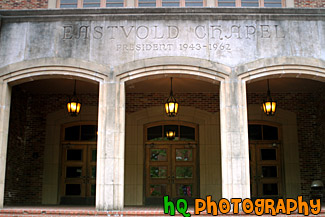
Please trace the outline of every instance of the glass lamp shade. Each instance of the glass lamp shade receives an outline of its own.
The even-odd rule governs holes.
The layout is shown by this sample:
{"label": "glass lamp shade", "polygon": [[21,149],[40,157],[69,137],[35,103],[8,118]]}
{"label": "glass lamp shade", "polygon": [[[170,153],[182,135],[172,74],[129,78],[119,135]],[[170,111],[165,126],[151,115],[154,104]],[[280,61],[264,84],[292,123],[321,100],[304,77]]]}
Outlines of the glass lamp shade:
{"label": "glass lamp shade", "polygon": [[166,136],[169,140],[173,140],[175,138],[176,132],[174,131],[168,131],[166,132]]}
{"label": "glass lamp shade", "polygon": [[178,111],[178,104],[176,100],[173,96],[174,95],[170,95],[165,104],[165,110],[167,115],[171,117],[173,117],[177,115]]}
{"label": "glass lamp shade", "polygon": [[272,101],[272,99],[270,99],[265,101],[264,100],[262,107],[264,113],[268,116],[272,116],[274,115],[276,111],[276,107],[277,105],[276,101]]}
{"label": "glass lamp shade", "polygon": [[79,100],[76,96],[71,96],[73,97],[69,98],[69,102],[67,103],[67,107],[68,113],[72,116],[77,116],[80,112],[81,108],[81,104]]}

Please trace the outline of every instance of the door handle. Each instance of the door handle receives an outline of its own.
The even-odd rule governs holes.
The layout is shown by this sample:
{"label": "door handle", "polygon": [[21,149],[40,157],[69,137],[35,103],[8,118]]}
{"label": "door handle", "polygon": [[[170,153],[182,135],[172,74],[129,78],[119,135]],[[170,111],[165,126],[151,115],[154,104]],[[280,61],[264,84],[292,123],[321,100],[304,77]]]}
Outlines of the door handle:
{"label": "door handle", "polygon": [[174,185],[174,182],[175,176],[172,176],[172,182]]}

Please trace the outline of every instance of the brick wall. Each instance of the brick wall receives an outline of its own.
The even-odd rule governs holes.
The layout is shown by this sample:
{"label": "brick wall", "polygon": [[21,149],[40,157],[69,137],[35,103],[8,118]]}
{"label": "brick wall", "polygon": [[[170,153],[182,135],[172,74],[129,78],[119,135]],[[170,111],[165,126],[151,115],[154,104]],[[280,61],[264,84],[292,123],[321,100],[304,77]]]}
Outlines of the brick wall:
{"label": "brick wall", "polygon": [[[219,112],[219,93],[174,93],[174,96],[180,105],[180,113],[181,111],[181,106],[190,106],[209,112]],[[156,106],[163,106],[166,100],[169,96],[169,93],[164,93],[126,93],[126,112],[129,113],[135,112],[149,107]]]}
{"label": "brick wall", "polygon": [[324,92],[325,94],[325,88],[322,89],[324,90],[319,93],[319,98],[318,102],[319,102],[318,108],[317,123],[317,133],[319,141],[319,142],[321,146],[320,158],[322,175],[321,178],[324,184],[325,184],[325,97]]}
{"label": "brick wall", "polygon": [[[319,131],[317,126],[318,118],[318,113],[320,106],[319,93],[272,93],[272,98],[277,101],[278,107],[296,113],[297,117],[297,122],[299,150],[300,166],[302,193],[303,195],[308,196],[310,192],[310,186],[312,181],[316,179],[320,179],[322,174],[320,156],[322,146],[321,146],[319,138],[324,135],[319,134]],[[247,97],[248,104],[261,104],[266,95],[265,93],[249,93]]]}
{"label": "brick wall", "polygon": [[325,0],[295,0],[295,7],[302,8],[321,8],[325,7]]}
{"label": "brick wall", "polygon": [[[24,92],[14,87],[12,94],[12,104],[11,109],[7,168],[6,175],[5,204],[40,204],[42,192],[43,157],[45,138],[45,134],[46,114],[65,108],[65,104],[67,99],[67,95],[35,95]],[[325,101],[322,92],[318,93],[272,93],[272,97],[278,101],[278,107],[287,110],[297,113],[299,151],[302,186],[302,194],[308,196],[311,182],[316,179],[325,178],[324,172],[325,170],[324,137],[325,122],[324,117]],[[176,93],[175,96],[181,106],[191,106],[209,112],[219,112],[219,93]],[[129,113],[135,112],[151,106],[162,106],[170,93],[127,93],[126,98],[126,112]],[[260,104],[265,97],[265,93],[249,93],[247,97],[248,104]],[[98,105],[98,95],[83,95],[82,98],[83,105]]]}
{"label": "brick wall", "polygon": [[35,9],[48,8],[48,0],[1,0],[0,3],[0,9]]}
{"label": "brick wall", "polygon": [[[38,95],[22,92],[18,86],[13,88],[11,106],[8,147],[5,194],[5,204],[40,204],[42,195],[43,168],[46,120],[46,115],[57,110],[64,109],[67,101],[67,95],[61,94],[54,94],[48,95],[42,94]],[[83,105],[98,106],[98,95],[80,95]]]}

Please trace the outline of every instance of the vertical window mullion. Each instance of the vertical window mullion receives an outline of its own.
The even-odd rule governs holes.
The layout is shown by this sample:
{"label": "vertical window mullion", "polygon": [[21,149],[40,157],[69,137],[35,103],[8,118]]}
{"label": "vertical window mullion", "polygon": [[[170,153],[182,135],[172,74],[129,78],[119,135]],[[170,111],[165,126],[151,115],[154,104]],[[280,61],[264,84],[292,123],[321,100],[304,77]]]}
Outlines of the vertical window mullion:
{"label": "vertical window mullion", "polygon": [[77,3],[77,8],[83,8],[83,0],[78,0]]}
{"label": "vertical window mullion", "polygon": [[101,0],[100,3],[100,7],[103,8],[101,7],[106,7],[106,0]]}
{"label": "vertical window mullion", "polygon": [[180,0],[180,7],[185,7],[185,0]]}
{"label": "vertical window mullion", "polygon": [[236,0],[236,7],[241,7],[241,0]]}
{"label": "vertical window mullion", "polygon": [[264,0],[259,0],[259,7],[264,7]]}

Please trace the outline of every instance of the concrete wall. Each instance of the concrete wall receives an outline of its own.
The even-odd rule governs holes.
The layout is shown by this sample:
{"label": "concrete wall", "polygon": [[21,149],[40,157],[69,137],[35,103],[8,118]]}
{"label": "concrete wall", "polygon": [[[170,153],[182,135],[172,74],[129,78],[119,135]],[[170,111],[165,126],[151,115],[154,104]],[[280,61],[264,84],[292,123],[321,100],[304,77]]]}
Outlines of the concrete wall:
{"label": "concrete wall", "polygon": [[[2,25],[0,41],[1,46],[0,55],[0,68],[10,64],[41,58],[71,58],[104,65],[108,67],[116,74],[120,73],[118,66],[139,60],[165,56],[198,58],[233,67],[260,59],[292,56],[313,58],[325,61],[325,52],[323,48],[325,44],[325,23],[322,18],[324,14],[323,10],[275,9],[260,9],[240,8],[236,9],[200,8],[194,11],[186,8],[180,9],[154,8],[152,9],[100,9],[95,12],[91,10],[65,10],[60,12],[61,17],[50,18],[58,13],[57,11],[28,12],[29,16],[24,12],[17,13],[10,11],[1,11]],[[91,19],[87,19],[91,13]]]}

